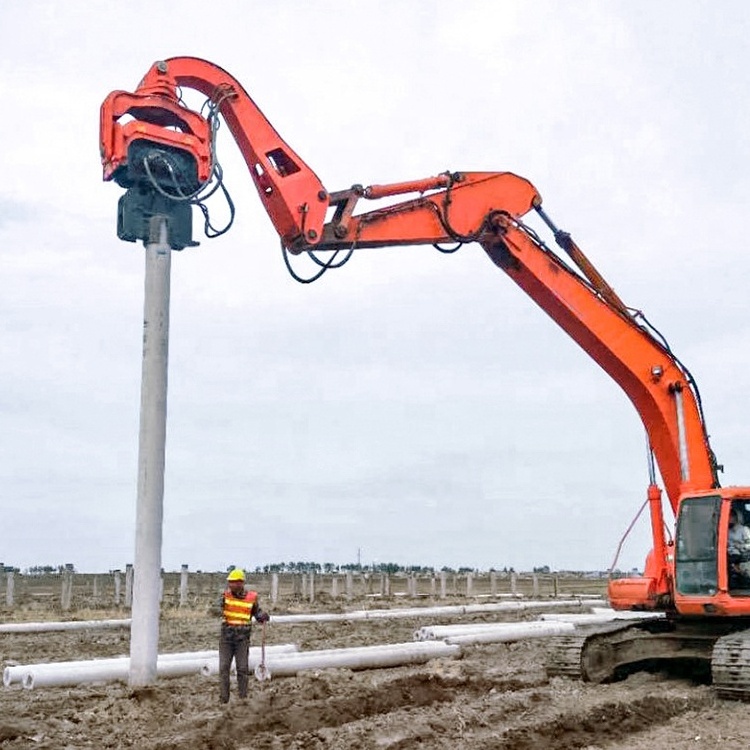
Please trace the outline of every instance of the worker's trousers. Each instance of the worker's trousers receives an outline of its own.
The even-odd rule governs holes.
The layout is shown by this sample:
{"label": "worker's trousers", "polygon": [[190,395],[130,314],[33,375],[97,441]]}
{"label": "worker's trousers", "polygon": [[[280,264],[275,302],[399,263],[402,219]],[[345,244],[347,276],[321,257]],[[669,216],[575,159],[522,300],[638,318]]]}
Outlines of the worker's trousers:
{"label": "worker's trousers", "polygon": [[222,625],[219,648],[220,699],[222,703],[228,702],[230,693],[230,673],[232,661],[234,658],[236,668],[238,692],[240,698],[245,698],[247,694],[249,677],[248,654],[251,630],[250,626],[230,626],[224,623]]}

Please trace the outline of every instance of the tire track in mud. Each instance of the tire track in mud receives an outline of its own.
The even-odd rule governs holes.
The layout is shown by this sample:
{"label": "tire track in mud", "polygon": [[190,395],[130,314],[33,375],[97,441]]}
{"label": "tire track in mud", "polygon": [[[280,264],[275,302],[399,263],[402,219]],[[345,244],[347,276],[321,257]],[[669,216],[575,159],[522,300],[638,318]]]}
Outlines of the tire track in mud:
{"label": "tire track in mud", "polygon": [[[620,741],[688,712],[707,708],[715,699],[708,688],[662,681],[611,690],[565,682],[553,683],[531,675],[492,679],[458,676],[443,676],[422,672],[382,680],[372,686],[353,679],[347,689],[339,682],[327,683],[325,677],[307,680],[292,691],[270,691],[252,700],[247,721],[233,717],[206,728],[205,747],[226,750],[242,747],[250,732],[255,750],[275,748],[304,748],[308,750],[355,747],[394,750],[438,749],[468,746],[482,750],[536,750],[543,747],[573,750]],[[305,702],[299,702],[298,688],[305,688]]]}
{"label": "tire track in mud", "polygon": [[604,701],[576,710],[567,710],[557,715],[536,720],[527,716],[521,725],[509,727],[485,737],[477,736],[472,737],[472,747],[482,750],[536,750],[543,747],[553,747],[557,750],[575,750],[623,740],[690,711],[703,709],[712,703],[713,697],[706,690],[694,689],[685,694],[662,693],[645,695],[629,701]]}
{"label": "tire track in mud", "polygon": [[519,676],[493,679],[459,676],[443,676],[428,670],[405,675],[381,678],[373,684],[352,675],[347,685],[342,685],[340,675],[299,676],[293,689],[281,682],[249,699],[242,712],[248,719],[233,715],[225,716],[203,732],[205,747],[232,750],[253,734],[253,748],[332,747],[351,747],[348,740],[336,737],[340,729],[348,737],[361,732],[361,747],[366,747],[372,735],[372,720],[409,726],[408,715],[416,712],[457,715],[452,703],[478,700],[490,693],[525,694],[529,688],[547,681]]}
{"label": "tire track in mud", "polygon": [[318,697],[312,698],[310,689],[305,690],[305,701],[301,704],[296,692],[285,694],[280,692],[268,693],[266,699],[254,699],[251,711],[255,716],[253,723],[256,732],[291,733],[316,730],[325,727],[334,727],[381,714],[386,714],[408,707],[414,708],[449,702],[455,699],[455,689],[442,678],[426,674],[420,674],[388,681],[378,686],[352,686],[350,690],[329,691],[326,686],[320,686]]}

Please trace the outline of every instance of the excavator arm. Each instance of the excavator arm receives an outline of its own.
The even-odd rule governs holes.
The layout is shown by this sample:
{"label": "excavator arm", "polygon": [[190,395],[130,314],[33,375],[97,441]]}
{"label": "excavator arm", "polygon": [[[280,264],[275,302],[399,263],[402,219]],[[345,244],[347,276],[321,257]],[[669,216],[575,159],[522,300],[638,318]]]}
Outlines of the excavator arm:
{"label": "excavator arm", "polygon": [[[144,143],[167,151],[167,155],[181,154],[180,174],[185,176],[179,187],[182,191],[195,191],[210,179],[215,159],[209,121],[189,109],[181,101],[180,88],[190,88],[203,93],[222,115],[244,159],[265,208],[285,248],[295,254],[315,250],[392,245],[410,245],[452,240],[454,234],[475,238],[495,200],[504,199],[503,209],[517,216],[527,212],[538,195],[532,185],[505,173],[444,174],[437,177],[392,185],[364,187],[360,186],[330,194],[310,167],[282,139],[238,81],[220,67],[199,58],[181,57],[155,63],[133,93],[114,91],[105,100],[100,111],[100,146],[104,180],[113,180],[128,188],[145,175]],[[413,200],[401,204],[398,210],[372,212],[365,217],[352,217],[358,201],[445,188],[443,209],[435,213],[432,202]],[[171,180],[162,180],[161,187],[170,187]],[[334,212],[331,222],[325,223],[330,210]]]}

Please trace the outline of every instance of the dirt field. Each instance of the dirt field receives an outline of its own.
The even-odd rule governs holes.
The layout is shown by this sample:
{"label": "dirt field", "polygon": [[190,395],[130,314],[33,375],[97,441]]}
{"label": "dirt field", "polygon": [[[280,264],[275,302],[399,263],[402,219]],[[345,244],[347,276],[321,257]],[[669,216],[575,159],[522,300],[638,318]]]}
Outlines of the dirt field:
{"label": "dirt field", "polygon": [[[26,690],[14,685],[0,690],[0,749],[137,748],[141,750],[209,750],[371,749],[410,750],[471,748],[501,750],[529,750],[538,748],[632,750],[722,747],[726,750],[750,747],[750,706],[717,700],[708,686],[660,674],[637,674],[618,684],[594,686],[544,675],[544,640],[470,647],[460,660],[436,660],[425,665],[354,672],[327,670],[259,683],[252,677],[250,696],[245,703],[237,700],[234,680],[232,701],[225,707],[218,703],[218,678],[200,676],[161,680],[152,688],[134,692],[120,683]],[[537,612],[499,618],[497,613],[446,619],[427,618],[269,625],[269,643],[296,643],[302,650],[411,641],[416,627],[429,624],[505,620],[536,619]],[[0,635],[1,665],[127,655],[129,644],[127,629]],[[217,648],[218,622],[201,613],[186,614],[175,611],[162,617],[160,653]],[[98,612],[92,618],[123,617],[123,613]]]}

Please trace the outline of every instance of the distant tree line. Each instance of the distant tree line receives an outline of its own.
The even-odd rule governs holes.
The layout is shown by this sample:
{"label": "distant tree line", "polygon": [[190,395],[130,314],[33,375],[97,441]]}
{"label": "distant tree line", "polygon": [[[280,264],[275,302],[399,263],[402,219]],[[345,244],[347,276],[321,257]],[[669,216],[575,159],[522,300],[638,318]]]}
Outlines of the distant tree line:
{"label": "distant tree line", "polygon": [[[63,565],[35,565],[24,569],[23,574],[31,576],[56,575],[62,575],[66,570],[70,572],[76,572],[74,564],[68,563]],[[10,568],[6,566],[5,568],[5,572],[20,572],[17,568]]]}
{"label": "distant tree line", "polygon": [[[348,572],[378,574],[393,574],[432,575],[437,572],[434,566],[404,565],[393,562],[365,564],[353,563],[343,564],[308,562],[294,562],[290,561],[263,565],[255,567],[255,573],[305,573],[324,574],[328,575]],[[456,569],[444,565],[439,572],[464,574],[481,572],[476,568],[463,566]],[[491,568],[489,572],[501,572],[507,574],[514,572],[513,568],[504,567],[501,571]],[[545,566],[547,573],[549,568]]]}
{"label": "distant tree line", "polygon": [[[393,562],[364,564],[355,563],[335,564],[330,562],[320,563],[308,561],[290,561],[267,564],[253,568],[256,574],[284,573],[313,573],[317,575],[342,574],[348,572],[363,574],[382,574],[433,575],[437,572],[444,572],[452,574],[465,575],[469,573],[494,572],[508,575],[517,571],[511,566],[506,566],[501,569],[492,567],[487,571],[481,571],[475,567],[463,566],[456,568],[445,566],[437,569],[433,566],[407,565]],[[22,573],[29,576],[62,575],[66,571],[73,573],[78,572],[72,563],[53,565],[34,565],[23,569],[0,563],[0,573]],[[575,575],[585,575],[587,571],[553,571],[548,564],[532,567],[532,573],[545,575],[557,572]],[[627,572],[616,569],[610,572],[613,578],[639,574],[637,568]],[[234,566],[227,566],[227,571],[231,570]],[[589,571],[589,573],[598,573],[601,571]]]}

